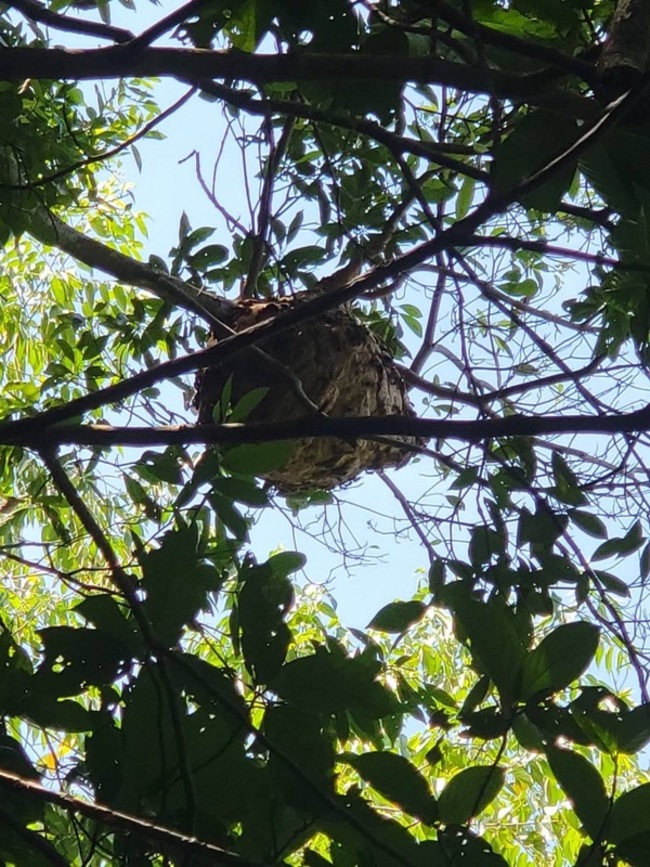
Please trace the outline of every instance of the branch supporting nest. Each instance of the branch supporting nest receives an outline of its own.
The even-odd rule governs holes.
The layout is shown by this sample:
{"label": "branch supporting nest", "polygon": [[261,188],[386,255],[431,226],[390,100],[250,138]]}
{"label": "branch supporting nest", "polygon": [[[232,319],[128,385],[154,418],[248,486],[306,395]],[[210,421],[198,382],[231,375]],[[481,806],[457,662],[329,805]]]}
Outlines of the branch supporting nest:
{"label": "branch supporting nest", "polygon": [[[355,318],[350,310],[344,307],[330,310],[261,342],[258,346],[300,380],[303,389],[322,415],[326,417],[415,415],[408,399],[404,381],[393,359],[376,336]],[[298,440],[284,466],[262,476],[281,490],[287,492],[332,488],[353,480],[366,470],[375,470],[406,464],[411,453],[399,444],[420,445],[420,440],[403,436],[389,443],[365,440],[312,437]],[[248,422],[281,422],[306,417],[305,405],[288,385],[286,376],[263,361],[258,354],[245,349],[227,363],[201,370],[196,379],[196,404],[199,424],[212,424],[217,406],[222,418],[248,394],[259,388],[260,400],[247,417]],[[237,331],[275,317],[288,308],[302,303],[299,298],[268,301],[242,300],[235,305],[227,324]]]}

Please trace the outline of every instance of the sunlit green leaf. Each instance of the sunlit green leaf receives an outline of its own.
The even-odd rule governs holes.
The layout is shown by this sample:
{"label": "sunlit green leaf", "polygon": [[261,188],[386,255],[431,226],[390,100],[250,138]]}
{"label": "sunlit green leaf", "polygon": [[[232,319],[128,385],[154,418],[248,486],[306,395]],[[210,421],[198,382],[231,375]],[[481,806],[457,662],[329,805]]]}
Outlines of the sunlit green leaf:
{"label": "sunlit green leaf", "polygon": [[427,824],[432,824],[437,819],[437,805],[425,779],[411,763],[401,756],[390,752],[368,752],[360,755],[348,754],[341,758],[347,763],[353,766],[360,776],[387,799],[406,812],[419,818]]}
{"label": "sunlit green leaf", "polygon": [[497,766],[486,766],[476,765],[460,771],[446,784],[438,799],[439,813],[440,820],[446,824],[464,824],[471,818],[480,814],[494,799],[499,793],[505,781],[505,773],[503,769]]}
{"label": "sunlit green leaf", "polygon": [[602,777],[591,763],[577,752],[547,746],[546,755],[554,775],[570,799],[575,810],[586,830],[593,840],[599,839],[603,833],[610,805]]}
{"label": "sunlit green leaf", "polygon": [[584,621],[559,626],[543,639],[527,656],[523,665],[521,683],[521,697],[527,699],[539,693],[551,693],[570,685],[583,673],[593,659],[599,640],[599,628],[593,624]]}
{"label": "sunlit green leaf", "polygon": [[382,608],[372,619],[368,625],[368,628],[391,633],[400,633],[405,631],[411,626],[421,620],[427,609],[426,604],[412,600],[404,602],[400,601],[390,603]]}

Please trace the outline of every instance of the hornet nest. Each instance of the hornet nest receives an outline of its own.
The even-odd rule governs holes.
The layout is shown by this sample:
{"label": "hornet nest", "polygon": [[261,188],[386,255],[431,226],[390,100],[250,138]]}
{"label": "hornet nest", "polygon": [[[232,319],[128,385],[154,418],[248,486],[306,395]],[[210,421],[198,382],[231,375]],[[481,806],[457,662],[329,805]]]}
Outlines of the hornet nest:
{"label": "hornet nest", "polygon": [[[305,321],[258,343],[259,349],[280,363],[277,367],[269,364],[260,354],[245,348],[223,364],[201,370],[197,375],[195,404],[199,424],[212,423],[214,409],[221,397],[227,382],[232,377],[230,405],[234,407],[241,398],[254,389],[269,388],[266,394],[245,420],[255,422],[278,422],[307,417],[310,411],[281,365],[300,381],[304,392],[319,409],[330,417],[355,416],[415,415],[407,396],[405,385],[393,359],[377,336],[357,320],[348,307],[341,307]],[[412,453],[398,446],[398,442],[419,445],[419,441],[410,437],[392,437],[394,444],[361,439],[352,441],[324,437],[299,439],[283,468],[267,472],[263,477],[281,491],[286,493],[332,488],[357,478],[363,471],[403,466]],[[223,320],[235,332],[274,317],[302,300],[298,298],[263,300],[244,299],[234,303]],[[214,335],[209,342],[217,343]]]}

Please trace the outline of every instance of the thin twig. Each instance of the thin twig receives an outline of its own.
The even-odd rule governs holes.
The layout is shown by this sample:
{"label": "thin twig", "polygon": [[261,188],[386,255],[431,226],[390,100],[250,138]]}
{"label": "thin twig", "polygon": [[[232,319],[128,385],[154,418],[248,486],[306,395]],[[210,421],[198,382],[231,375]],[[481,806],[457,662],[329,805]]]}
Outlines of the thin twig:
{"label": "thin twig", "polygon": [[430,566],[438,559],[433,548],[426,535],[420,526],[419,519],[413,510],[410,504],[400,489],[388,476],[385,472],[379,470],[378,475],[393,494],[403,511],[414,531],[420,540],[428,555]]}

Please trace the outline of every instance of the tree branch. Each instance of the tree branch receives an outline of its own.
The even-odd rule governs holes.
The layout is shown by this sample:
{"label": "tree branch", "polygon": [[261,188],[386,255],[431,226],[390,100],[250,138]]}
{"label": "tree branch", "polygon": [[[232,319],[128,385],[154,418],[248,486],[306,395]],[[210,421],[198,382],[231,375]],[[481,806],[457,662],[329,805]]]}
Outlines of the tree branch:
{"label": "tree branch", "polygon": [[472,38],[478,35],[485,44],[496,46],[530,59],[535,59],[569,74],[574,75],[593,85],[597,76],[593,65],[587,61],[567,54],[544,44],[521,38],[469,19],[457,8],[445,0],[427,0],[426,4],[438,16],[460,32]]}
{"label": "tree branch", "polygon": [[613,98],[642,78],[647,69],[649,42],[650,17],[646,0],[618,0],[610,26],[608,35],[599,57],[597,67],[601,77],[602,94],[606,100]]}
{"label": "tree branch", "polygon": [[290,53],[282,55],[160,47],[133,48],[127,43],[122,45],[80,50],[57,48],[4,48],[0,50],[0,78],[12,81],[21,81],[25,79],[108,79],[128,77],[171,77],[195,81],[199,79],[227,79],[245,81],[259,85],[278,82],[313,81],[397,81],[442,85],[474,93],[486,93],[501,99],[530,100],[549,99],[553,93],[561,102],[563,94],[555,91],[536,75],[514,75],[493,70],[488,80],[481,69],[424,56]]}
{"label": "tree branch", "polygon": [[[50,210],[34,195],[22,203],[22,217],[28,214],[29,220],[28,232],[36,239],[47,246],[53,246],[92,268],[99,270],[128,285],[149,290],[163,300],[198,314],[211,323],[219,336],[231,333],[231,329],[223,327],[222,319],[232,307],[232,302],[197,288],[173,276],[123,254],[69,226]],[[0,178],[10,187],[23,186],[18,153],[4,146],[0,151]]]}
{"label": "tree branch", "polygon": [[34,782],[26,780],[6,770],[0,769],[0,786],[11,791],[32,796],[45,803],[53,804],[61,808],[86,817],[114,831],[135,835],[140,839],[147,839],[166,847],[168,851],[178,851],[226,867],[266,867],[262,864],[234,854],[216,845],[185,835],[156,823],[58,792],[47,789]]}
{"label": "tree branch", "polygon": [[107,24],[67,16],[52,11],[36,0],[12,0],[11,7],[24,15],[29,20],[44,24],[58,30],[96,37],[113,41],[117,43],[126,43],[134,39],[134,34],[125,29]]}
{"label": "tree branch", "polygon": [[[195,81],[195,85],[201,88],[204,92],[253,115],[267,117],[279,114],[347,129],[369,137],[383,145],[393,153],[408,153],[425,158],[437,163],[441,166],[484,183],[489,182],[489,174],[474,166],[453,158],[449,154],[458,152],[458,148],[453,145],[447,146],[443,143],[414,139],[391,132],[375,121],[336,111],[324,110],[303,102],[274,98],[253,98],[250,93],[211,81]],[[480,156],[472,151],[461,155]]]}
{"label": "tree branch", "polygon": [[312,417],[274,423],[224,424],[190,426],[124,427],[105,425],[57,425],[43,429],[42,424],[34,424],[29,431],[25,425],[18,433],[7,428],[0,429],[0,445],[19,445],[38,450],[59,445],[96,446],[103,447],[120,445],[137,446],[208,444],[245,444],[318,437],[337,437],[342,439],[369,438],[377,436],[395,436],[428,439],[455,439],[473,443],[496,438],[585,433],[596,434],[620,434],[650,430],[650,405],[639,410],[615,415],[526,416],[517,414],[503,418],[471,420],[451,420],[425,419],[397,415],[381,417],[353,416],[334,418]]}
{"label": "tree branch", "polygon": [[175,26],[180,25],[190,17],[200,11],[203,7],[207,6],[210,0],[191,0],[189,2],[159,20],[130,41],[130,50],[140,49],[151,44]]}

